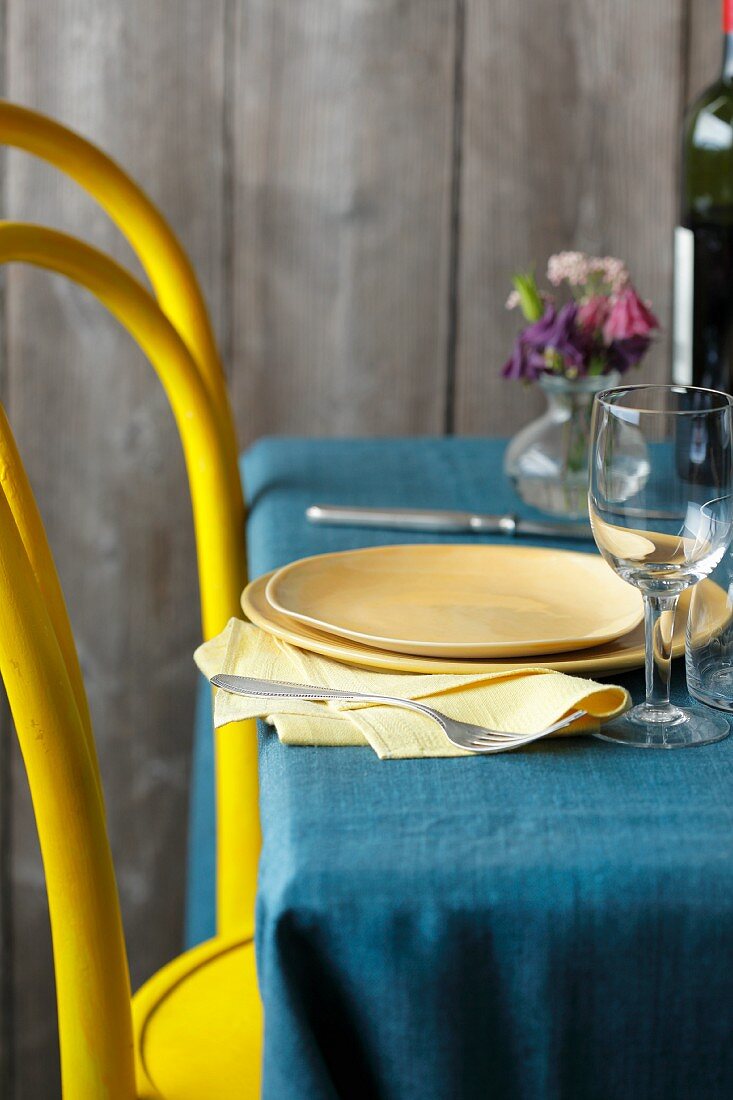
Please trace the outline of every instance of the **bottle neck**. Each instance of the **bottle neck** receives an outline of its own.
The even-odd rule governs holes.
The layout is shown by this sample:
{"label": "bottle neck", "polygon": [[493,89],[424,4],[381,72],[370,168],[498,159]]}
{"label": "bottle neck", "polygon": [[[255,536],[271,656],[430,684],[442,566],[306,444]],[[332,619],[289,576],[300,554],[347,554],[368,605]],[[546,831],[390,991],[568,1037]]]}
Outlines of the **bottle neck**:
{"label": "bottle neck", "polygon": [[729,82],[733,82],[733,30],[725,32],[724,37],[722,75],[723,79]]}
{"label": "bottle neck", "polygon": [[733,0],[722,0],[722,29],[724,37],[723,64],[722,75],[724,79],[729,80],[733,79]]}

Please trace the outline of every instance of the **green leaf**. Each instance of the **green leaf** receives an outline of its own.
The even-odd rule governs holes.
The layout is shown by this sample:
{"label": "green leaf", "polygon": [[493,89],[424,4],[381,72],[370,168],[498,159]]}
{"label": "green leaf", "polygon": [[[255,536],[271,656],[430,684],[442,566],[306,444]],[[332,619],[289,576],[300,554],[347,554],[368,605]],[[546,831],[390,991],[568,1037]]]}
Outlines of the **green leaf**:
{"label": "green leaf", "polygon": [[544,315],[544,306],[537,285],[536,279],[533,273],[513,275],[512,283],[519,296],[521,309],[526,320],[531,323],[536,322]]}

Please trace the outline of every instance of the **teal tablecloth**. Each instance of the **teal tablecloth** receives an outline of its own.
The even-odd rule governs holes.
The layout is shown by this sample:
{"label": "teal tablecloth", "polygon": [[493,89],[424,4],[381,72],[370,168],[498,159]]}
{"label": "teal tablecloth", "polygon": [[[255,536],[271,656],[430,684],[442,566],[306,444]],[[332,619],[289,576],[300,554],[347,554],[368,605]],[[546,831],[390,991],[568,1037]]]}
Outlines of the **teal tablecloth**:
{"label": "teal tablecloth", "polygon": [[[271,732],[260,731],[261,812],[264,834],[258,909],[258,964],[266,1017],[264,1091],[265,1100],[514,1100],[698,1100],[733,1097],[733,739],[701,749],[649,753],[588,739],[542,744],[521,753],[489,758],[379,762],[369,749],[283,748]],[[303,555],[379,542],[410,541],[401,535],[311,528],[303,520],[304,507],[316,501],[497,510],[517,506],[501,474],[502,443],[482,440],[311,441],[271,438],[256,445],[243,460],[251,512],[249,544],[253,576]],[[189,938],[193,942],[213,932],[213,791],[208,703],[202,695],[198,726],[191,838]],[[621,678],[640,695],[641,674]],[[675,692],[684,693],[682,668],[675,668]]]}

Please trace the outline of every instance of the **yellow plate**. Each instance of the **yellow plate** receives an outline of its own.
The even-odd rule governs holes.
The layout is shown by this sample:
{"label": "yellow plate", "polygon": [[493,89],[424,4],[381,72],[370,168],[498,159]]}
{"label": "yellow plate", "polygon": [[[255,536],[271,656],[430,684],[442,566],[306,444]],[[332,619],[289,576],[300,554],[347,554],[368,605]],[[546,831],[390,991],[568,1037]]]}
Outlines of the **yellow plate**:
{"label": "yellow plate", "polygon": [[[257,578],[243,592],[241,602],[244,613],[251,622],[272,635],[299,648],[324,655],[348,664],[391,671],[469,674],[542,666],[571,674],[600,676],[614,674],[644,666],[644,625],[639,625],[622,637],[593,649],[548,656],[541,660],[451,660],[427,657],[413,657],[381,651],[324,634],[281,615],[269,604],[266,595],[266,587],[273,573]],[[726,593],[711,581],[700,582],[716,591],[708,597],[708,605],[718,609],[710,618],[711,632],[726,620]],[[677,657],[684,653],[684,635],[690,591],[681,596],[674,632],[673,655]]]}
{"label": "yellow plate", "polygon": [[267,586],[267,599],[276,611],[318,631],[346,638],[359,644],[408,655],[455,658],[521,657],[591,648],[626,634],[642,620],[642,596],[615,573],[600,555],[517,545],[422,544],[401,546],[383,546],[321,555],[297,561],[277,571]]}

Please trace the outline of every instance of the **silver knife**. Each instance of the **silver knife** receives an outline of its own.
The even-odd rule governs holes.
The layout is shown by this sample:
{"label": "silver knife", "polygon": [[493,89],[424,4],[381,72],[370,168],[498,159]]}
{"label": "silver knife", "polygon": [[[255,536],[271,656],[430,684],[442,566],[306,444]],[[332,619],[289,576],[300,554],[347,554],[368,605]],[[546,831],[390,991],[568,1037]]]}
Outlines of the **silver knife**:
{"label": "silver knife", "polygon": [[488,533],[512,536],[540,536],[582,540],[592,540],[590,524],[536,521],[511,514],[495,515],[456,511],[364,507],[333,505],[313,505],[306,510],[307,519],[312,523],[322,525],[374,528],[435,533]]}

